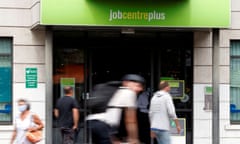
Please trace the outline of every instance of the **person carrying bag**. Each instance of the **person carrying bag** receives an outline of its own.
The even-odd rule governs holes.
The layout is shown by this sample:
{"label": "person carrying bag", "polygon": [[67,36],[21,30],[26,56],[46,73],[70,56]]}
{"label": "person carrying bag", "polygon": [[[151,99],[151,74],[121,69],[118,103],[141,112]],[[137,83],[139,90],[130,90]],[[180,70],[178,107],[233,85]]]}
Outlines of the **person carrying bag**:
{"label": "person carrying bag", "polygon": [[42,122],[38,116],[30,111],[30,105],[27,100],[23,99],[19,99],[18,102],[18,109],[20,113],[15,117],[15,126],[10,143],[11,144],[13,144],[15,141],[15,144],[34,144],[41,140],[41,135],[40,138],[38,141],[30,141],[32,140],[27,138],[27,134],[30,132],[34,132],[35,133],[40,130],[40,131],[42,130],[44,126]]}

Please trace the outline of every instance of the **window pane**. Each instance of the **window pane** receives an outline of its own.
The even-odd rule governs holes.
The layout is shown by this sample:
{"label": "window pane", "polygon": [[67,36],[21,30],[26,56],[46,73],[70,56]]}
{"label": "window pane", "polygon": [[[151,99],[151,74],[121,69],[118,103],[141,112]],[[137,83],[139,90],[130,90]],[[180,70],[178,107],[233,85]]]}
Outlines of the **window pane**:
{"label": "window pane", "polygon": [[240,56],[240,41],[231,41],[230,55],[233,56]]}
{"label": "window pane", "polygon": [[240,112],[237,111],[240,109],[240,87],[231,87],[230,92],[231,90],[231,102],[230,100],[231,104],[232,104],[236,106],[235,109],[235,111],[232,111],[230,117],[231,115],[231,120],[232,124],[234,121],[234,123],[239,122],[240,124]]}
{"label": "window pane", "polygon": [[0,124],[10,124],[10,123],[12,120],[12,82],[11,84],[12,80],[12,39],[10,38],[0,38]]}
{"label": "window pane", "polygon": [[230,78],[230,82],[232,87],[240,87],[240,58],[231,58],[231,62],[230,66],[231,64],[230,72],[231,70],[230,75],[231,73]]}

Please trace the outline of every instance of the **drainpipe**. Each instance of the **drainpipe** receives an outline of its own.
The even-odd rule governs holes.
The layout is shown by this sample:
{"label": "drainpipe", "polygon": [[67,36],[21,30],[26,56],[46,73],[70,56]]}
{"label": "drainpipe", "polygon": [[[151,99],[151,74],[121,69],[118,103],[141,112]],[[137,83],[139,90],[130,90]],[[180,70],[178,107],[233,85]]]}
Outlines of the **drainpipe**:
{"label": "drainpipe", "polygon": [[217,28],[212,30],[212,46],[213,44],[212,53],[213,57],[212,74],[212,91],[213,89],[212,96],[212,144],[219,144],[220,141],[218,140],[220,139],[219,132],[219,95],[219,50],[219,28],[218,30]]}

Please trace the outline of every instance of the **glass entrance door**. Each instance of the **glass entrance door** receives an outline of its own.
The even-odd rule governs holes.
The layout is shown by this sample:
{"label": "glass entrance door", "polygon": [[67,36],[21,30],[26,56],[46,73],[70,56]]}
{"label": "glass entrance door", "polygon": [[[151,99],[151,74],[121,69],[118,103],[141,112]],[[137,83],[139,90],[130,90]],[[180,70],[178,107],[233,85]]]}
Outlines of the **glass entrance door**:
{"label": "glass entrance door", "polygon": [[[53,39],[53,107],[54,109],[57,99],[63,96],[63,87],[66,85],[72,86],[74,90],[74,98],[79,102],[80,108],[80,112],[79,131],[77,139],[76,144],[84,143],[84,139],[85,135],[84,130],[85,129],[84,122],[84,116],[85,110],[84,105],[85,83],[85,60],[84,49],[85,47],[83,43],[79,43],[84,37],[84,33],[67,32],[58,32],[54,32]],[[57,119],[53,115],[53,144],[60,144],[62,139],[60,132],[60,128],[59,128]]]}

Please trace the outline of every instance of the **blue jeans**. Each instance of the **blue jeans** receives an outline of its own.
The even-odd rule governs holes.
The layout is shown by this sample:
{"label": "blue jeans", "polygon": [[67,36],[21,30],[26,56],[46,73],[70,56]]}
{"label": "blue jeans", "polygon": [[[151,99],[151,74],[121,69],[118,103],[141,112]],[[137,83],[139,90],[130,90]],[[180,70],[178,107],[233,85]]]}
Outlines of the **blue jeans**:
{"label": "blue jeans", "polygon": [[154,131],[156,135],[156,139],[158,143],[159,144],[171,144],[170,132],[166,130],[164,130],[152,129],[152,131]]}

